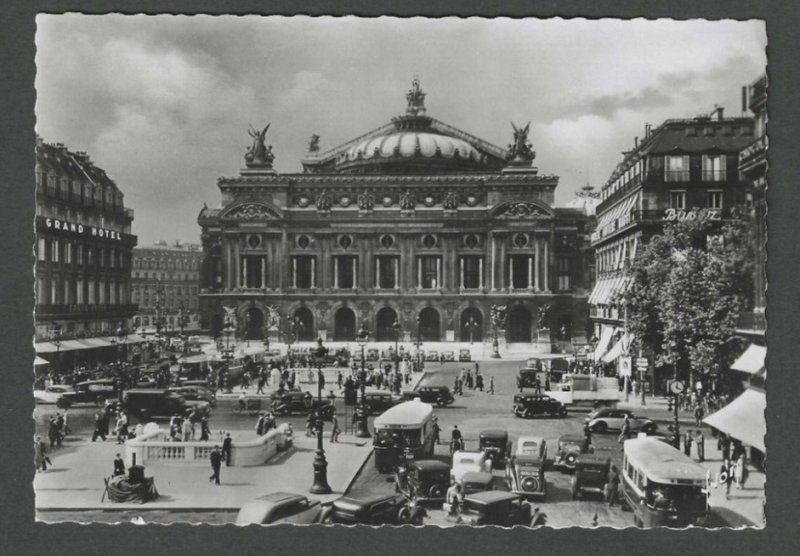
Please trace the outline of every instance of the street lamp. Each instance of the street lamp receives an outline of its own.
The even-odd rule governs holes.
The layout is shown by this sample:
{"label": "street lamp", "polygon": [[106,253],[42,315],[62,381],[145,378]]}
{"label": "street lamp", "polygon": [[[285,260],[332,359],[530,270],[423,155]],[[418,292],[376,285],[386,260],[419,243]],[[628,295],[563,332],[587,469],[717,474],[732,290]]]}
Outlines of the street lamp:
{"label": "street lamp", "polygon": [[679,388],[675,386],[678,382],[678,376],[677,361],[678,357],[677,352],[677,343],[674,341],[670,341],[669,344],[672,352],[673,364],[673,385],[670,393],[673,397],[673,435],[672,444],[676,449],[680,449],[680,427],[678,415],[678,396]]}
{"label": "street lamp", "polygon": [[492,341],[492,351],[491,358],[496,359],[500,359],[498,333],[498,327],[504,307],[492,305],[490,314],[492,329],[493,340]]}
{"label": "street lamp", "polygon": [[247,347],[250,347],[250,332],[249,334],[250,326],[250,322],[251,316],[249,311],[247,311],[244,316],[245,320],[245,336],[247,344]]}
{"label": "street lamp", "polygon": [[589,342],[592,347],[592,370],[596,372],[597,371],[596,366],[597,366],[596,355],[596,348],[599,343],[599,339],[594,333]]}
{"label": "street lamp", "polygon": [[62,328],[60,324],[54,321],[52,323],[53,333],[53,337],[52,342],[56,347],[55,370],[55,374],[60,375],[61,368],[60,367],[60,346],[62,342],[61,335],[61,330]]}
{"label": "street lamp", "polygon": [[293,318],[295,319],[290,320],[289,327],[289,332],[287,335],[287,355],[289,366],[289,368],[293,368],[292,345],[293,341],[296,341],[298,332],[298,331],[303,329],[303,324],[298,317]]}
{"label": "street lamp", "polygon": [[181,300],[179,307],[179,320],[178,322],[180,330],[180,335],[183,347],[182,352],[185,353],[186,351],[186,343],[184,334],[184,330],[186,322],[185,323],[184,305]]}
{"label": "street lamp", "polygon": [[394,353],[395,363],[395,372],[399,372],[399,346],[398,346],[400,334],[401,334],[402,328],[398,320],[395,320],[392,326],[395,334],[395,349]]}
{"label": "street lamp", "polygon": [[127,337],[127,333],[123,326],[123,322],[120,322],[116,332],[117,356],[117,367],[119,370],[120,364],[121,366],[122,355]]}
{"label": "street lamp", "polygon": [[313,463],[314,475],[314,480],[309,493],[316,494],[330,494],[332,490],[327,481],[327,462],[323,445],[323,422],[322,389],[322,366],[328,350],[323,345],[322,339],[319,338],[315,354],[318,370],[318,402],[315,408],[312,408],[313,416],[316,422],[317,448]]}
{"label": "street lamp", "polygon": [[367,438],[371,437],[368,426],[368,411],[365,392],[367,379],[365,365],[365,347],[368,341],[369,333],[362,324],[357,334],[356,340],[361,349],[361,370],[359,373],[359,385],[361,393],[360,403],[356,406],[356,431],[355,436],[359,438]]}

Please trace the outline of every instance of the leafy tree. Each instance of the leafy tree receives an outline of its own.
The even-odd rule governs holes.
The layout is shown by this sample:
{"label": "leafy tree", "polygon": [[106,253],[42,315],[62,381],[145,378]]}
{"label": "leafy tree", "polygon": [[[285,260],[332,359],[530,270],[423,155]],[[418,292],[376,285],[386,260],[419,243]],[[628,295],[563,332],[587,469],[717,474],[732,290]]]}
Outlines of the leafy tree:
{"label": "leafy tree", "polygon": [[699,212],[694,212],[696,217],[666,224],[662,234],[653,237],[637,256],[630,268],[631,279],[625,292],[617,296],[616,303],[626,308],[629,328],[655,356],[656,366],[676,364],[684,379],[711,373],[719,376],[729,366],[737,352],[735,329],[741,312],[747,308],[753,285],[752,225],[740,211],[734,209],[731,219],[721,222],[699,218]]}

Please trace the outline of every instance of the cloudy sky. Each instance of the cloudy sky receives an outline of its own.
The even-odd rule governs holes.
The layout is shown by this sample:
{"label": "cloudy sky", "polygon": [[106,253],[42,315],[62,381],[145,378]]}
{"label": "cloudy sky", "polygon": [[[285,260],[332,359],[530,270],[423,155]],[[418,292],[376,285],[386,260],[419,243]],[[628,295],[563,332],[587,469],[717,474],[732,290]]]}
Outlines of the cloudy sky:
{"label": "cloudy sky", "polygon": [[724,105],[728,115],[741,115],[741,88],[766,71],[766,30],[762,22],[572,20],[396,19],[84,15],[39,15],[37,38],[37,132],[48,142],[63,142],[73,150],[84,150],[122,187],[127,205],[136,211],[134,230],[143,246],[159,239],[199,241],[196,217],[204,202],[218,206],[217,177],[237,175],[250,142],[248,123],[261,127],[271,122],[268,139],[276,155],[275,168],[280,172],[299,172],[309,136],[319,133],[323,150],[361,135],[405,111],[405,95],[413,76],[419,74],[429,115],[504,148],[511,140],[510,120],[523,125],[530,119],[539,172],[560,175],[556,204],[568,202],[586,181],[599,188],[648,121],[656,125],[669,117],[691,117]]}

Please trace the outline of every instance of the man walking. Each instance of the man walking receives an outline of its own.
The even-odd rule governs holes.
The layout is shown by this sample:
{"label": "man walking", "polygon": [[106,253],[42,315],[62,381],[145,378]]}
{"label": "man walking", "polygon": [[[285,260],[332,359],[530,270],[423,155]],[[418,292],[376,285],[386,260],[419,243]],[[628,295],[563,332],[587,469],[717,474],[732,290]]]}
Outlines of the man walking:
{"label": "man walking", "polygon": [[691,456],[691,449],[693,440],[691,431],[687,430],[684,436],[684,452],[686,456]]}
{"label": "man walking", "polygon": [[227,433],[223,441],[222,454],[225,456],[226,466],[230,466],[231,461],[232,447],[232,440],[229,433]]}
{"label": "man walking", "polygon": [[695,424],[698,427],[702,426],[702,421],[705,413],[702,404],[698,402],[694,410]]}
{"label": "man walking", "polygon": [[609,506],[612,506],[619,502],[618,495],[620,479],[618,470],[616,466],[612,465],[609,472],[606,485],[606,501]]}
{"label": "man walking", "polygon": [[220,485],[220,472],[222,457],[220,450],[218,445],[216,445],[210,454],[210,460],[213,472],[213,474],[209,478],[209,482],[214,481],[216,485]]}
{"label": "man walking", "polygon": [[207,418],[205,416],[201,418],[201,424],[200,422],[201,430],[200,441],[209,441],[210,431]]}
{"label": "man walking", "polygon": [[622,443],[627,438],[630,431],[630,424],[628,415],[626,415],[624,419],[620,434],[618,438],[618,443]]}
{"label": "man walking", "polygon": [[701,430],[698,429],[695,434],[695,438],[694,438],[698,459],[699,462],[704,462],[704,458],[705,450],[704,446],[705,440]]}
{"label": "man walking", "polygon": [[338,443],[338,438],[341,432],[341,431],[336,413],[334,413],[332,419],[332,426],[330,442],[333,443]]}
{"label": "man walking", "polygon": [[494,381],[493,376],[490,376],[489,383],[489,393],[492,395],[494,395],[495,391],[494,390]]}
{"label": "man walking", "polygon": [[95,426],[91,441],[95,442],[98,436],[104,441],[106,440],[106,434],[104,428],[104,418],[102,410],[98,410],[95,415]]}

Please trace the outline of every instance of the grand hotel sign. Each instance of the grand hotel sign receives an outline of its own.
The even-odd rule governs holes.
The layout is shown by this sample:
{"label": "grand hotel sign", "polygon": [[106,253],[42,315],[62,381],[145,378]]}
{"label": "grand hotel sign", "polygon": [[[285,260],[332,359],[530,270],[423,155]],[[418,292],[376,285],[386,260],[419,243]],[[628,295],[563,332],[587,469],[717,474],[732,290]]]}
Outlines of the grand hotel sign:
{"label": "grand hotel sign", "polygon": [[45,229],[57,231],[73,235],[88,236],[104,239],[109,239],[119,241],[123,240],[120,232],[94,226],[90,226],[72,222],[50,218],[44,218]]}

